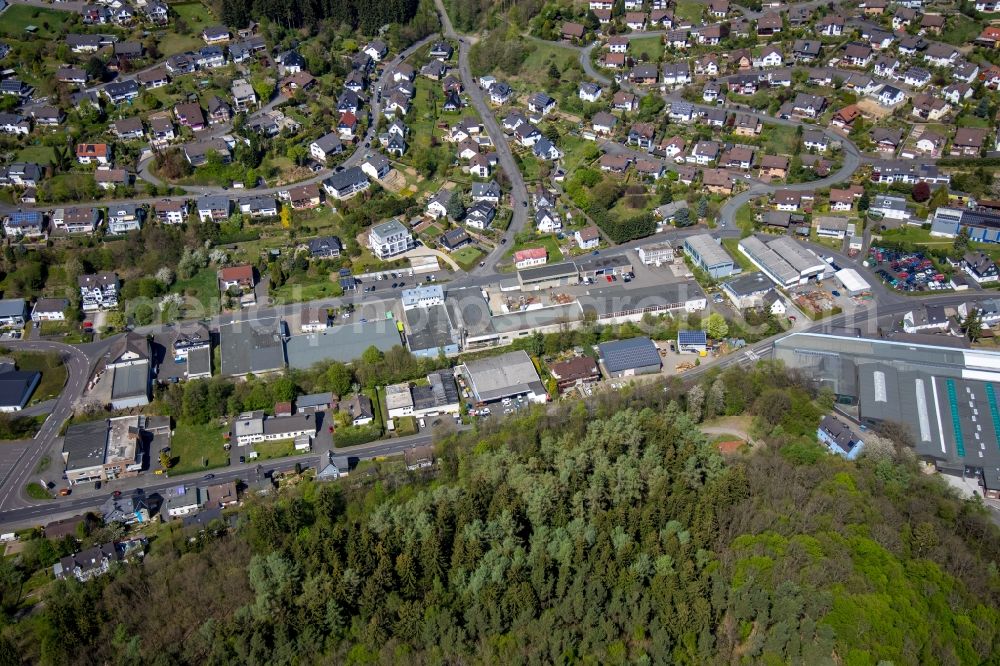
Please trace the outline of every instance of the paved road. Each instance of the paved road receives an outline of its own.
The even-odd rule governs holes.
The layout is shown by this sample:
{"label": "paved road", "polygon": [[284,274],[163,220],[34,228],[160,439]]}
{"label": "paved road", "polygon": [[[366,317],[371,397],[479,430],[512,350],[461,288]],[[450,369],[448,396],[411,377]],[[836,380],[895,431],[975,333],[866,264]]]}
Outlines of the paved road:
{"label": "paved road", "polygon": [[[25,486],[30,480],[39,461],[51,448],[63,424],[72,414],[74,403],[83,392],[90,373],[91,363],[84,351],[77,347],[60,343],[43,341],[11,341],[4,344],[14,350],[53,352],[60,353],[67,369],[67,382],[51,412],[34,438],[29,441],[13,464],[0,469],[0,508],[11,508],[23,506],[30,501],[23,494]],[[58,466],[59,460],[52,463]]]}
{"label": "paved road", "polygon": [[[442,23],[444,35],[449,38],[459,40],[459,68],[463,86],[473,106],[479,114],[496,150],[499,162],[511,185],[511,204],[513,211],[512,221],[504,235],[508,243],[523,229],[528,221],[528,192],[523,178],[504,135],[476,79],[472,74],[469,62],[469,50],[471,46],[469,38],[459,35],[453,27],[442,0],[434,0]],[[504,244],[498,244],[483,261],[484,267],[472,270],[475,275],[488,275],[494,273],[496,264],[500,262],[506,248]]]}
{"label": "paved road", "polygon": [[[41,525],[56,519],[76,515],[97,508],[116,490],[129,494],[141,488],[146,495],[151,495],[185,483],[194,483],[205,479],[201,472],[167,478],[148,475],[104,483],[101,490],[96,490],[88,485],[76,486],[72,496],[8,508],[0,513],[0,523],[5,529]],[[304,455],[266,461],[251,461],[245,464],[210,471],[213,483],[256,478],[258,467],[265,476],[273,471],[284,471],[293,469],[297,463],[305,467],[316,467],[325,464],[325,455]],[[435,436],[432,432],[426,431],[415,435],[334,450],[337,455],[347,456],[352,462],[399,455],[412,448],[433,443]]]}

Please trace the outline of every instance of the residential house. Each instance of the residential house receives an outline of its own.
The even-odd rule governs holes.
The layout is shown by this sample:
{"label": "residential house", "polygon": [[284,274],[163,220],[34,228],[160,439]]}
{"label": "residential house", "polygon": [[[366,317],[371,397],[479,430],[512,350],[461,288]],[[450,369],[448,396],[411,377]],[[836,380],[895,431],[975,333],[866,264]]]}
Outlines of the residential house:
{"label": "residential house", "polygon": [[988,130],[979,128],[958,128],[954,137],[952,143],[949,153],[953,156],[969,156],[978,157],[983,149],[988,134]]}
{"label": "residential house", "polygon": [[110,164],[111,158],[111,149],[109,145],[105,143],[84,143],[76,145],[76,155],[77,161],[81,164],[89,164],[94,163],[104,165]]}
{"label": "residential house", "polygon": [[58,208],[53,211],[52,219],[54,231],[71,234],[78,233],[92,233],[96,230],[101,218],[100,210],[96,207],[78,206],[79,207]]}
{"label": "residential house", "polygon": [[326,163],[329,158],[343,151],[343,145],[338,134],[333,132],[330,132],[317,139],[310,144],[310,155],[318,161]]}
{"label": "residential house", "polygon": [[587,250],[598,247],[600,243],[600,236],[598,230],[594,227],[588,226],[583,229],[577,230],[574,234],[575,241],[580,249]]}
{"label": "residential house", "polygon": [[[188,213],[188,205],[186,201],[182,201],[163,200],[153,204],[153,212],[159,222],[165,224],[180,224],[184,222]],[[226,214],[228,217],[228,210]]]}
{"label": "residential house", "polygon": [[144,210],[135,204],[129,203],[116,203],[114,204],[109,204],[107,212],[109,232],[112,234],[121,234],[140,229],[142,222]]}
{"label": "residential house", "polygon": [[78,278],[78,285],[80,289],[82,309],[86,312],[115,308],[118,304],[120,285],[117,275],[112,272],[102,272],[102,273],[83,275]]}
{"label": "residential house", "polygon": [[384,260],[406,252],[413,248],[415,244],[412,236],[405,226],[396,219],[392,219],[387,222],[373,226],[370,230],[368,239],[370,248],[373,254],[380,259]]}
{"label": "residential house", "polygon": [[200,222],[222,221],[226,219],[230,216],[232,209],[232,201],[227,195],[210,195],[202,195],[197,201],[196,207]]}

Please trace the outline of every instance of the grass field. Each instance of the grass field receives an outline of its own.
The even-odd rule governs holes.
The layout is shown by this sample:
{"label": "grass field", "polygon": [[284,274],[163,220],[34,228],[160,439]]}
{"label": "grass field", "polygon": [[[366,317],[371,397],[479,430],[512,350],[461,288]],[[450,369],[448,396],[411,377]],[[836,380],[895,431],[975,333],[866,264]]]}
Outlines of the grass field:
{"label": "grass field", "polygon": [[957,46],[962,46],[972,42],[981,32],[983,28],[983,24],[973,20],[966,16],[955,11],[948,16],[945,28],[940,36],[940,41]]}
{"label": "grass field", "polygon": [[46,500],[54,499],[50,491],[37,482],[29,482],[25,489],[28,496],[33,499]]}
{"label": "grass field", "polygon": [[532,50],[523,62],[519,73],[516,78],[522,81],[527,81],[537,85],[547,84],[549,80],[548,73],[551,64],[555,64],[556,68],[561,72],[565,72],[579,57],[577,51],[552,43],[531,42]]}
{"label": "grass field", "polygon": [[172,292],[183,294],[186,298],[185,314],[188,318],[197,317],[200,308],[205,315],[218,313],[220,296],[216,269],[208,267],[186,280],[179,280],[172,288]]}
{"label": "grass field", "polygon": [[39,334],[43,336],[64,335],[70,332],[71,328],[70,324],[67,322],[51,321],[43,321],[39,323]]}
{"label": "grass field", "polygon": [[663,43],[661,38],[656,36],[631,40],[629,46],[629,52],[632,57],[642,60],[649,61],[655,61],[659,59],[663,52]]}
{"label": "grass field", "polygon": [[960,116],[956,119],[956,124],[958,127],[973,128],[988,128],[990,125],[988,119],[979,117],[972,114],[967,113]]}
{"label": "grass field", "polygon": [[706,4],[695,0],[679,0],[675,8],[675,17],[689,19],[692,23],[696,24],[700,23]]}
{"label": "grass field", "polygon": [[37,145],[32,145],[24,148],[19,152],[17,158],[19,161],[32,162],[42,165],[50,164],[55,161],[55,155],[54,150],[51,146]]}
{"label": "grass field", "polygon": [[531,248],[543,247],[547,249],[549,262],[562,261],[562,253],[557,240],[554,235],[546,235],[531,239],[523,242],[517,243],[508,251],[506,256],[513,257],[514,252],[519,250]]}
{"label": "grass field", "polygon": [[457,262],[462,269],[468,271],[475,267],[477,263],[485,254],[483,250],[476,246],[472,245],[468,245],[451,254],[452,258]]}
{"label": "grass field", "polygon": [[594,142],[575,136],[568,134],[563,134],[560,138],[559,143],[559,147],[564,153],[563,163],[568,173],[572,173],[576,170],[580,168],[588,165],[600,156],[600,151]]}
{"label": "grass field", "polygon": [[735,223],[741,230],[744,236],[748,235],[753,232],[754,224],[754,216],[753,209],[750,203],[746,203],[737,210],[734,219]]}
{"label": "grass field", "polygon": [[725,249],[741,267],[745,272],[752,272],[758,270],[743,253],[739,251],[738,247],[739,239],[733,238],[722,238],[722,244]]}
{"label": "grass field", "polygon": [[762,147],[768,154],[788,155],[792,154],[798,141],[794,128],[770,125],[765,125],[759,137]]}
{"label": "grass field", "polygon": [[224,428],[216,424],[196,425],[178,423],[171,441],[171,455],[177,459],[176,465],[169,471],[174,474],[192,473],[227,465],[229,460],[229,452],[225,450],[223,438]]}
{"label": "grass field", "polygon": [[64,25],[71,15],[69,12],[59,11],[22,5],[12,5],[0,17],[0,35],[15,37],[21,37],[25,35],[25,28],[30,25],[34,25],[37,29],[36,35],[40,37],[54,37],[64,33]]}
{"label": "grass field", "polygon": [[287,457],[295,454],[294,444],[294,440],[280,440],[282,441],[261,442],[253,444],[253,449],[258,455],[258,460],[263,460]]}
{"label": "grass field", "polygon": [[287,283],[275,290],[270,290],[269,294],[276,304],[292,303],[309,301],[332,297],[338,297],[343,295],[343,290],[338,283],[327,279],[309,283]]}
{"label": "grass field", "polygon": [[52,353],[22,352],[5,352],[4,355],[9,356],[14,360],[18,370],[38,370],[42,375],[39,384],[31,398],[31,404],[58,397],[67,379],[67,369],[58,354]]}

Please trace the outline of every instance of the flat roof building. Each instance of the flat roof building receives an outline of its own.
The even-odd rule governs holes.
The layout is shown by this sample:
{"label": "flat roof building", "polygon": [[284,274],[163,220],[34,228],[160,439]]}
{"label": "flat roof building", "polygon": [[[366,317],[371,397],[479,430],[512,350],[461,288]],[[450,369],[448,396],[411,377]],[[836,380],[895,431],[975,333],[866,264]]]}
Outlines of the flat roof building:
{"label": "flat roof building", "polygon": [[241,376],[253,373],[258,374],[282,370],[285,366],[285,351],[283,338],[287,330],[282,322],[277,318],[237,321],[232,323],[220,325],[219,330],[221,353],[221,368],[223,376]]}
{"label": "flat roof building", "polygon": [[790,238],[784,236],[765,242],[755,236],[749,236],[740,240],[738,248],[759,269],[779,286],[786,288],[805,283],[811,278],[820,277],[828,267],[816,254],[802,246]]}
{"label": "flat roof building", "polygon": [[550,264],[520,270],[517,274],[519,284],[523,290],[539,290],[576,284],[579,282],[579,270],[574,262],[561,262],[560,263]]}
{"label": "flat roof building", "polygon": [[441,353],[448,355],[459,353],[458,335],[454,330],[442,297],[441,303],[408,309],[404,309],[404,317],[407,345],[413,355],[433,357]]}
{"label": "flat roof building", "polygon": [[508,397],[525,396],[532,402],[543,403],[548,399],[535,366],[526,352],[521,350],[492,357],[470,361],[458,367],[463,375],[474,398],[477,403],[491,403]]}
{"label": "flat roof building", "polygon": [[373,346],[384,352],[402,343],[395,320],[378,319],[374,321],[360,322],[330,327],[321,332],[301,334],[288,337],[286,344],[288,364],[292,369],[308,369],[318,362],[333,360],[344,362],[350,362],[360,358],[366,349]]}
{"label": "flat roof building", "polygon": [[774,356],[788,367],[802,371],[821,387],[830,387],[842,408],[870,427],[892,422],[908,429],[917,455],[934,462],[939,471],[978,478],[986,496],[1000,497],[1000,413],[995,388],[1000,380],[1000,353],[975,349],[964,349],[915,341],[860,338],[816,333],[796,333],[780,339],[774,344]]}
{"label": "flat roof building", "polygon": [[627,321],[638,322],[647,314],[664,314],[675,311],[682,311],[686,313],[701,311],[708,305],[704,292],[695,281],[690,282],[662,284],[652,286],[627,289],[616,287],[609,287],[590,289],[579,301],[584,313],[593,315],[596,320],[605,323],[622,323]]}
{"label": "flat roof building", "polygon": [[685,239],[684,248],[696,266],[707,273],[714,279],[727,277],[737,270],[734,260],[721,245],[720,241],[707,234],[696,234]]}

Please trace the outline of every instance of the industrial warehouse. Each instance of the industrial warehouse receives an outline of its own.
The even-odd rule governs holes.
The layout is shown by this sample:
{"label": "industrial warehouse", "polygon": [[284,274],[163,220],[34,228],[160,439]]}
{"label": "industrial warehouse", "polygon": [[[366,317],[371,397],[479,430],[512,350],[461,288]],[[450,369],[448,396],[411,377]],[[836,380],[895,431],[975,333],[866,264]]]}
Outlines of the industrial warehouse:
{"label": "industrial warehouse", "polygon": [[1000,410],[996,394],[1000,389],[1000,352],[963,349],[942,345],[808,333],[796,333],[775,341],[774,357],[790,367],[806,372],[821,386],[831,388],[842,409],[870,427],[890,422],[909,428],[917,455],[933,462],[940,471],[956,475],[977,478],[986,497],[1000,497]]}

